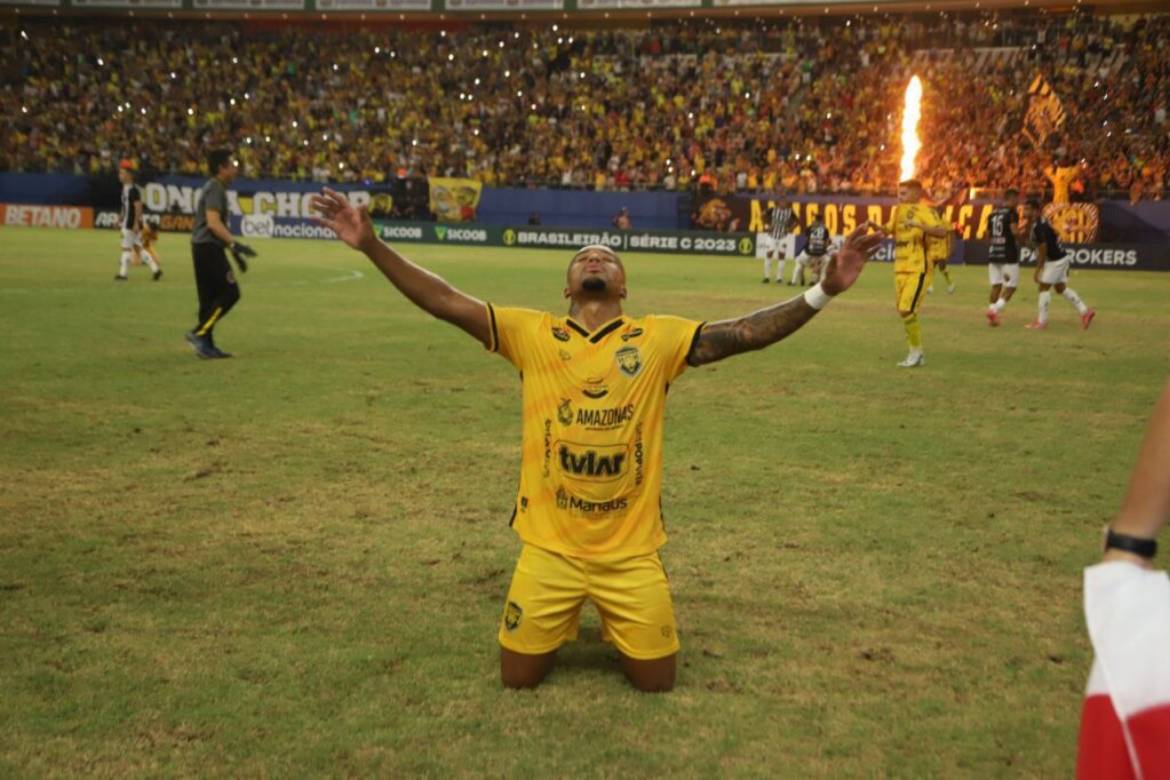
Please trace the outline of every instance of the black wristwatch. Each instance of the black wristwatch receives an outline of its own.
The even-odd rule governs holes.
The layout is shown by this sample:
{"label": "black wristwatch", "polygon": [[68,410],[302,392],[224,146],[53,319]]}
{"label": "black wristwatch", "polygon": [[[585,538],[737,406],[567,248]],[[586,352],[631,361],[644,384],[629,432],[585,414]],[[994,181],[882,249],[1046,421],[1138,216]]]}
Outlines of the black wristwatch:
{"label": "black wristwatch", "polygon": [[1109,528],[1106,535],[1105,550],[1114,549],[1130,553],[1149,559],[1155,558],[1157,550],[1157,540],[1137,537],[1118,533]]}

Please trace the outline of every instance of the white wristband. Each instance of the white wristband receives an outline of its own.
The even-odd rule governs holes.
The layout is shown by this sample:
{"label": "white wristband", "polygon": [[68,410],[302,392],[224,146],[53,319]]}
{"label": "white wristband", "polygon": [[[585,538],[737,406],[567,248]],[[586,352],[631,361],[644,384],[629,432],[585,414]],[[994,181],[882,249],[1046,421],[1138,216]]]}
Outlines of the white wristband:
{"label": "white wristband", "polygon": [[821,310],[831,301],[833,296],[826,293],[820,283],[804,292],[803,297],[807,304],[816,310]]}

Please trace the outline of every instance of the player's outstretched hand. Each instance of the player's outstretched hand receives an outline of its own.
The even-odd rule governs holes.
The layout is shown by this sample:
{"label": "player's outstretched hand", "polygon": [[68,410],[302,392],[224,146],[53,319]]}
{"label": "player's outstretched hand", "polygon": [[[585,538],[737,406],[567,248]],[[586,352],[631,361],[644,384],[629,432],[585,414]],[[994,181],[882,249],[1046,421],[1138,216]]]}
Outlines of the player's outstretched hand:
{"label": "player's outstretched hand", "polygon": [[848,235],[841,249],[831,256],[821,283],[824,292],[830,295],[836,295],[850,288],[857,280],[865,264],[873,255],[881,245],[882,236],[880,232],[870,233],[870,227],[876,227],[869,222],[864,222]]}
{"label": "player's outstretched hand", "polygon": [[344,243],[353,248],[363,251],[374,244],[377,240],[367,207],[354,207],[343,194],[328,188],[323,188],[322,193],[311,197],[311,207],[322,215],[316,221],[332,230]]}

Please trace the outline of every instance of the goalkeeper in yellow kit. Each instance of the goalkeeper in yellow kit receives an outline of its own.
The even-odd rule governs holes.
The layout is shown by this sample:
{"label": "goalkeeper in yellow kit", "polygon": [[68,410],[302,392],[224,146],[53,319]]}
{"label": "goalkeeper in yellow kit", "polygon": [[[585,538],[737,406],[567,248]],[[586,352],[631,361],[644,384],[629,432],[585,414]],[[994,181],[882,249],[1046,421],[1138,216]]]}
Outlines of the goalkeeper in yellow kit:
{"label": "goalkeeper in yellow kit", "polygon": [[896,306],[904,324],[909,351],[907,357],[896,365],[905,369],[925,365],[918,311],[927,288],[932,284],[933,267],[927,254],[926,238],[946,238],[949,230],[933,207],[922,203],[922,186],[915,180],[900,182],[898,189],[898,203],[889,222],[883,231],[894,238],[894,265]]}
{"label": "goalkeeper in yellow kit", "polygon": [[587,246],[572,255],[563,294],[569,302],[568,316],[490,304],[464,294],[434,274],[408,261],[376,237],[367,209],[353,207],[342,195],[328,189],[311,201],[322,222],[350,246],[363,252],[407,299],[434,316],[456,325],[520,371],[523,401],[521,476],[511,524],[524,543],[505,602],[499,630],[502,683],[511,688],[538,685],[552,668],[558,647],[576,636],[578,616],[586,599],[594,602],[602,618],[603,636],[617,647],[625,675],[639,691],[664,691],[673,687],[679,646],[669,587],[657,550],[666,540],[661,511],[663,418],[667,389],[686,369],[773,344],[800,328],[832,299],[853,284],[881,240],[862,224],[829,261],[821,282],[800,296],[738,318],[709,323],[668,316],[629,317],[623,311],[627,280],[621,259],[607,246]]}

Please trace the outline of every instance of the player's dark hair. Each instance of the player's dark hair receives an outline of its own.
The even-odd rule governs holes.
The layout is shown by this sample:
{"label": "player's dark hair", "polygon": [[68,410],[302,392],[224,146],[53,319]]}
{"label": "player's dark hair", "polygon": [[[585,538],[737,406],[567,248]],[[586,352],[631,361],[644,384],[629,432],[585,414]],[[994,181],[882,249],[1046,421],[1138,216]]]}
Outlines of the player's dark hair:
{"label": "player's dark hair", "polygon": [[909,179],[899,183],[898,187],[904,187],[917,189],[921,189],[922,187],[921,183],[915,179]]}
{"label": "player's dark hair", "polygon": [[230,162],[233,156],[231,151],[226,149],[217,149],[212,151],[208,154],[207,161],[210,175],[214,176],[218,174],[219,170]]}
{"label": "player's dark hair", "polygon": [[1035,198],[1030,198],[1026,200],[1025,205],[1031,208],[1038,210],[1041,208],[1039,200]]}
{"label": "player's dark hair", "polygon": [[1008,197],[1017,196],[1019,193],[1017,189],[1013,188],[1007,188],[1004,193],[1004,197]]}

